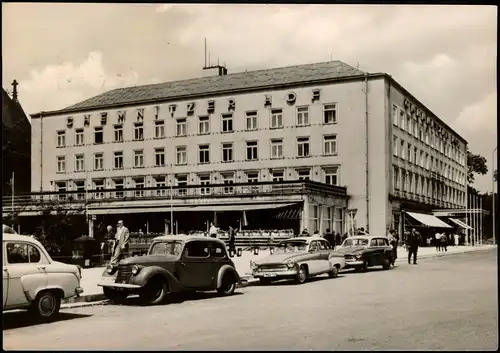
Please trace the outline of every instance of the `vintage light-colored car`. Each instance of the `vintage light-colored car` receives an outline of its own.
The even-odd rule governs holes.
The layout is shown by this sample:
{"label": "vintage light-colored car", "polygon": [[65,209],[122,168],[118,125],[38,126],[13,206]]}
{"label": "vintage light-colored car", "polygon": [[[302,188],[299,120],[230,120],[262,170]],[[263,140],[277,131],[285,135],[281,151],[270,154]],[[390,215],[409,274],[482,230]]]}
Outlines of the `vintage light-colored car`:
{"label": "vintage light-colored car", "polygon": [[221,295],[225,296],[233,294],[237,284],[241,282],[233,261],[229,258],[224,242],[218,239],[199,236],[173,235],[156,237],[150,247],[147,255],[127,258],[120,261],[117,267],[110,266],[104,271],[102,280],[98,285],[103,287],[103,291],[105,296],[117,303],[123,302],[129,294],[139,294],[141,301],[145,304],[155,305],[164,301],[168,293],[173,293],[216,290]]}
{"label": "vintage light-colored car", "polygon": [[3,233],[3,310],[18,309],[27,309],[38,318],[46,320],[55,316],[59,311],[62,299],[78,296],[84,290],[80,287],[81,273],[81,267],[53,261],[48,253],[41,243],[29,236],[14,234]]}
{"label": "vintage light-colored car", "polygon": [[378,266],[382,266],[385,271],[389,269],[391,264],[394,264],[393,254],[393,250],[389,243],[389,238],[382,236],[375,236],[361,235],[359,236],[353,236],[346,238],[342,244],[337,250],[340,253],[344,254],[346,261],[346,268],[353,268],[358,271],[366,271],[367,267]]}
{"label": "vintage light-colored car", "polygon": [[331,247],[327,240],[321,237],[298,237],[279,242],[274,253],[258,261],[250,263],[253,276],[259,279],[262,284],[267,284],[274,280],[289,279],[294,279],[299,283],[304,283],[307,278],[327,273],[332,278],[337,277],[338,273],[345,265],[344,255],[336,253]]}

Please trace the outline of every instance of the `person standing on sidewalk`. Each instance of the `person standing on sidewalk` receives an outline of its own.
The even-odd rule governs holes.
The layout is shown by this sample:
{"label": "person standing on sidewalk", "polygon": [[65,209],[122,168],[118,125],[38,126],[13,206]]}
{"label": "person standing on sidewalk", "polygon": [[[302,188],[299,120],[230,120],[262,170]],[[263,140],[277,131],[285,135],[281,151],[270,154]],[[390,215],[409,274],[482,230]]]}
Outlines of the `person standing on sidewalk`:
{"label": "person standing on sidewalk", "polygon": [[454,245],[456,248],[459,244],[459,235],[457,232],[453,235],[454,237]]}
{"label": "person standing on sidewalk", "polygon": [[128,251],[129,239],[129,230],[124,225],[122,220],[120,220],[117,225],[117,229],[115,239],[116,240],[113,255],[113,257],[110,262],[114,265],[117,265],[120,260],[125,257]]}
{"label": "person standing on sidewalk", "polygon": [[438,232],[436,232],[435,235],[435,241],[436,251],[440,252],[441,250],[441,240],[442,234]]}
{"label": "person standing on sidewalk", "polygon": [[397,258],[397,247],[398,243],[397,239],[394,235],[394,230],[391,229],[388,236],[390,245],[392,246],[393,254],[392,261],[392,265],[394,265]]}
{"label": "person standing on sidewalk", "polygon": [[229,251],[232,256],[236,253],[235,243],[235,239],[236,235],[235,228],[229,226]]}
{"label": "person standing on sidewalk", "polygon": [[217,238],[218,229],[214,224],[212,221],[211,226],[209,230],[209,233],[210,237],[215,238]]}
{"label": "person standing on sidewalk", "polygon": [[443,251],[447,251],[448,239],[447,235],[444,233],[443,233],[440,240],[441,240],[441,248]]}
{"label": "person standing on sidewalk", "polygon": [[411,257],[413,254],[413,264],[417,264],[417,258],[418,248],[421,242],[421,238],[419,233],[413,228],[407,237],[408,255],[408,264],[412,263],[411,262]]}

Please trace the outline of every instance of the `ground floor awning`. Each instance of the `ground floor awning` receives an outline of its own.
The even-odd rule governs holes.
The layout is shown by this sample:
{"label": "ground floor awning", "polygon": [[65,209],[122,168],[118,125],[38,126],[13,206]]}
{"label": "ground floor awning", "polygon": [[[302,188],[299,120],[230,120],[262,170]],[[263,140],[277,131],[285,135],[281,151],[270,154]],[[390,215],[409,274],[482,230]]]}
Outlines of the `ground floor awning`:
{"label": "ground floor awning", "polygon": [[124,206],[118,207],[109,207],[101,209],[89,209],[89,214],[93,215],[108,214],[151,213],[171,212],[213,212],[236,211],[246,211],[270,209],[275,209],[294,205],[298,205],[295,201],[294,203],[277,203],[239,204],[221,204],[215,205],[211,204],[193,205],[175,205],[171,207],[168,205],[163,205],[143,207],[128,207]]}
{"label": "ground floor awning", "polygon": [[404,212],[407,214],[418,221],[424,225],[429,227],[444,228],[452,228],[451,226],[442,221],[436,217],[432,215],[410,212]]}
{"label": "ground floor awning", "polygon": [[452,218],[450,218],[448,219],[462,228],[467,229],[473,229],[473,228],[469,226],[465,223],[461,221],[458,219]]}

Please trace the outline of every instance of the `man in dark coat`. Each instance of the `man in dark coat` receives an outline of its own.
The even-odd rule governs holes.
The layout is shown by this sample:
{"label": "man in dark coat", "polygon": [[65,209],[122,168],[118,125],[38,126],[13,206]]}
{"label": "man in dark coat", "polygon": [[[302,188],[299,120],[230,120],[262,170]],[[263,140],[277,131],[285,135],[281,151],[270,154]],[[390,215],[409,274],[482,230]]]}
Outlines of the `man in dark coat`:
{"label": "man in dark coat", "polygon": [[329,228],[327,228],[324,237],[330,244],[333,249],[335,249],[335,240],[333,235]]}
{"label": "man in dark coat", "polygon": [[340,246],[342,241],[341,236],[339,232],[338,231],[335,237],[335,244],[338,246]]}
{"label": "man in dark coat", "polygon": [[235,228],[229,226],[229,250],[233,255],[236,251],[235,245],[235,241],[236,233]]}
{"label": "man in dark coat", "polygon": [[421,242],[421,237],[419,233],[413,228],[407,237],[408,255],[408,261],[409,265],[411,262],[411,257],[413,253],[413,263],[417,265],[417,256],[418,248]]}

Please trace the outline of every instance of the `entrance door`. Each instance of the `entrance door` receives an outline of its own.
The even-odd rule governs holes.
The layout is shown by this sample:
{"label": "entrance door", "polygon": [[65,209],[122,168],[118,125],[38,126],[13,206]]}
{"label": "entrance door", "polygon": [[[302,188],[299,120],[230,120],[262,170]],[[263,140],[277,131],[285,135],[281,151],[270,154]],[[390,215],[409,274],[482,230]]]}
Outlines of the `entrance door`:
{"label": "entrance door", "polygon": [[209,288],[211,284],[211,274],[212,270],[210,265],[209,256],[210,245],[208,241],[200,240],[194,240],[187,243],[186,242],[179,267],[179,279],[182,286],[189,288]]}

